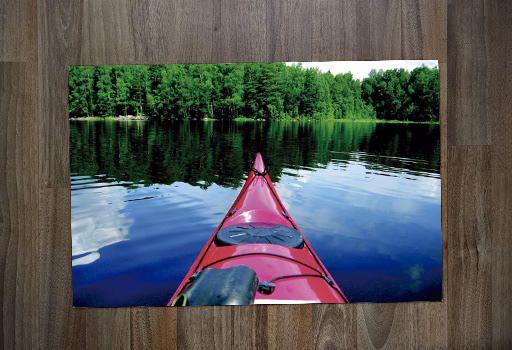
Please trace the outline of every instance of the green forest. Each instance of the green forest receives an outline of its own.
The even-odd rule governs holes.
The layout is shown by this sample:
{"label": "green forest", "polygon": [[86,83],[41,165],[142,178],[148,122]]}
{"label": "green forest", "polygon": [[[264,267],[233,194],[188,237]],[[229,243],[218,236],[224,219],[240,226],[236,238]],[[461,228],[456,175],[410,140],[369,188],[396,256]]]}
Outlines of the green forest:
{"label": "green forest", "polygon": [[74,66],[69,69],[69,114],[71,118],[95,117],[140,116],[158,120],[185,119],[235,119],[240,118],[263,119],[374,119],[429,122],[439,120],[439,73],[437,68],[419,67],[410,72],[403,69],[372,71],[369,76],[361,81],[354,79],[351,73],[334,75],[310,68],[306,69],[300,65],[287,65],[283,63],[241,63],[237,64],[196,64],[105,66]]}

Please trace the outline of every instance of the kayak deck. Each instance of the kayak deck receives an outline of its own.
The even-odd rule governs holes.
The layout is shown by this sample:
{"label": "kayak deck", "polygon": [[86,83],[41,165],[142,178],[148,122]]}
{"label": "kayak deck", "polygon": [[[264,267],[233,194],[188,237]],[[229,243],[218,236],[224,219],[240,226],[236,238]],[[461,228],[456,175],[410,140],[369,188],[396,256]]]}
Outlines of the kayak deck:
{"label": "kayak deck", "polygon": [[[347,299],[332,277],[323,265],[303,234],[293,220],[279,198],[267,172],[260,153],[258,153],[247,179],[239,195],[225,217],[206,243],[167,305],[175,304],[179,296],[185,295],[200,273],[211,269],[229,271],[240,266],[244,266],[254,271],[258,284],[250,298],[254,304],[329,303],[346,303]],[[237,284],[228,276],[225,287],[218,294],[229,293],[229,283]],[[203,302],[204,305],[219,305],[218,302]],[[230,300],[230,304],[239,304]]]}

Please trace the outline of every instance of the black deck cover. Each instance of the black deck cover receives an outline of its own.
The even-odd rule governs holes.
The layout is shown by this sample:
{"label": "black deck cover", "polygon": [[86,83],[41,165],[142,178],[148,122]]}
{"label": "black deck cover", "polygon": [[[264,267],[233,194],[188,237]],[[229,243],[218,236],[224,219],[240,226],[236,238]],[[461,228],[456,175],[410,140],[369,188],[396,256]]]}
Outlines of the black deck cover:
{"label": "black deck cover", "polygon": [[230,226],[223,229],[217,233],[215,241],[217,245],[224,246],[255,243],[274,244],[294,248],[301,248],[304,242],[302,236],[294,229],[289,227],[278,225],[272,225],[261,223],[252,223],[250,224],[242,224]]}

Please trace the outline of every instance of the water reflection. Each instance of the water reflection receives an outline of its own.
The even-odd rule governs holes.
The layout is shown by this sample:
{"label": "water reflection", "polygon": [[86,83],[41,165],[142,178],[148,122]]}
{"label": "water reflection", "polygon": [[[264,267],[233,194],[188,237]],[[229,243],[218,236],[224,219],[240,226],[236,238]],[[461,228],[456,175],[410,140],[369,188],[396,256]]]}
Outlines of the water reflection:
{"label": "water reflection", "polygon": [[71,189],[73,194],[72,207],[73,218],[72,223],[72,266],[92,263],[100,258],[98,251],[102,248],[126,239],[133,220],[129,218],[123,213],[125,190],[120,183],[107,184],[96,177],[84,176],[73,176],[71,183]]}
{"label": "water reflection", "polygon": [[310,122],[306,123],[281,122],[269,123],[177,123],[157,124],[137,122],[71,122],[73,270],[74,303],[83,306],[163,305],[175,289],[202,246],[237,195],[256,151],[262,151],[279,194],[327,267],[352,301],[434,300],[440,297],[441,285],[440,181],[439,172],[439,130],[437,126],[363,123]]}

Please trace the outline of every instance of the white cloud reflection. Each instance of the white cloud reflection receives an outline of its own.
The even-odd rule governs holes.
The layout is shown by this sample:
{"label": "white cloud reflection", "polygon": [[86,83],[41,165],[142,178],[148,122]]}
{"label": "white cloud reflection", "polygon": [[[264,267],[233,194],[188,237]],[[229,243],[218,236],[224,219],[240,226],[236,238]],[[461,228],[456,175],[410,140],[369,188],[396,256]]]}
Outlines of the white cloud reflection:
{"label": "white cloud reflection", "polygon": [[[72,203],[72,255],[80,257],[73,258],[72,266],[90,263],[100,258],[99,250],[104,247],[127,239],[129,230],[132,223],[122,212],[126,204],[123,199],[128,189],[121,186],[107,186],[99,188],[90,188],[72,191]],[[82,255],[92,253],[85,256]]]}
{"label": "white cloud reflection", "polygon": [[[276,186],[278,193],[293,217],[306,228],[317,228],[306,234],[314,236],[316,231],[326,232],[347,237],[370,239],[375,232],[382,232],[382,225],[396,225],[396,237],[406,233],[408,227],[422,227],[429,232],[440,226],[440,220],[431,220],[441,215],[436,211],[439,207],[441,191],[441,180],[437,177],[430,177],[401,172],[399,169],[378,171],[370,170],[364,162],[348,161],[343,171],[333,162],[323,169],[317,169],[313,174],[302,169],[298,177],[284,176]],[[298,191],[295,184],[300,184],[305,190]],[[377,235],[374,239],[378,241],[383,239]],[[395,223],[402,223],[398,227]]]}

